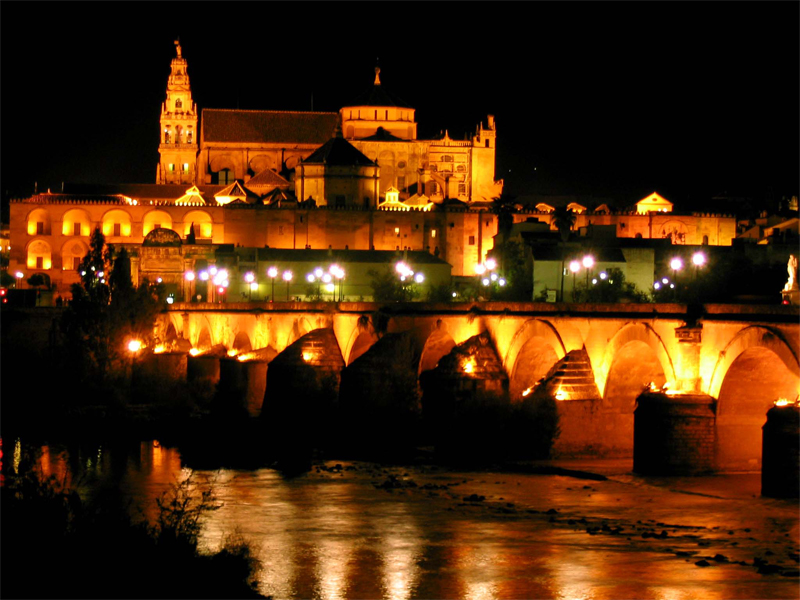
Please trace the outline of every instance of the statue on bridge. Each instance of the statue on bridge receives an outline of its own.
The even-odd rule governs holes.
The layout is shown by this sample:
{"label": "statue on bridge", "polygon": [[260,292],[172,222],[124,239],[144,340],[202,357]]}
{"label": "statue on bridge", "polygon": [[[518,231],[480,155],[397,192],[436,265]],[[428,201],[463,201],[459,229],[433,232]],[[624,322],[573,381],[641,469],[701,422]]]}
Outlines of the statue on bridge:
{"label": "statue on bridge", "polygon": [[798,271],[798,260],[796,256],[790,255],[787,266],[788,276],[788,280],[782,292],[783,300],[783,304],[796,304],[800,303],[800,288],[797,281]]}
{"label": "statue on bridge", "polygon": [[798,290],[797,276],[798,270],[798,259],[794,255],[790,255],[787,267],[789,277],[786,285],[784,291]]}

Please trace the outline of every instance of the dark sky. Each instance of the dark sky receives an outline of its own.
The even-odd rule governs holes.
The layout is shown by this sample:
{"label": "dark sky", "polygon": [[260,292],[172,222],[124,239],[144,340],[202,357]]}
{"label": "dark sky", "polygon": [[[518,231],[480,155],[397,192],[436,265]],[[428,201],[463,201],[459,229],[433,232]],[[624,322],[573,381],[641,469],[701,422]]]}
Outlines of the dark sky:
{"label": "dark sky", "polygon": [[460,139],[489,114],[495,114],[498,131],[497,175],[512,194],[558,193],[603,196],[632,203],[655,190],[683,207],[718,193],[774,197],[798,193],[800,129],[799,3],[447,3],[432,11],[428,3],[241,3],[4,3],[0,4],[1,166],[3,196],[32,194],[34,184],[57,191],[62,181],[107,182],[154,182],[157,162],[158,122],[176,37],[180,36],[195,100],[200,108],[310,110],[337,110],[371,86],[377,57],[384,86],[415,107],[420,137],[434,136],[444,128]]}

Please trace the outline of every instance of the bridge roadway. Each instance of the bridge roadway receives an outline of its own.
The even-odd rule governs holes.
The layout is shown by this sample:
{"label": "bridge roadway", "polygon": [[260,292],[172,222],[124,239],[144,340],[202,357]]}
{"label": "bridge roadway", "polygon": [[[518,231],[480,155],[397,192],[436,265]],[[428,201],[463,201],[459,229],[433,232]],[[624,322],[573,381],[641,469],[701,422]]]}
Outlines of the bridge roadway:
{"label": "bridge roadway", "polygon": [[[703,392],[717,399],[717,420],[720,449],[727,463],[738,468],[757,467],[760,456],[760,430],[766,411],[777,398],[795,399],[800,389],[800,313],[797,306],[767,305],[596,304],[508,303],[483,302],[479,303],[415,303],[383,305],[374,303],[325,303],[225,304],[191,303],[175,304],[161,316],[156,331],[163,341],[181,337],[202,351],[218,344],[241,353],[270,348],[269,354],[278,353],[313,330],[327,328],[333,331],[345,365],[350,365],[385,333],[407,332],[413,337],[420,356],[418,373],[433,368],[453,347],[486,331],[509,378],[509,388],[512,401],[572,351],[586,351],[600,398],[588,412],[603,412],[603,426],[593,425],[599,443],[593,445],[624,454],[630,451],[633,406],[645,383],[669,383],[673,390]],[[753,446],[747,458],[742,454],[742,446]]]}

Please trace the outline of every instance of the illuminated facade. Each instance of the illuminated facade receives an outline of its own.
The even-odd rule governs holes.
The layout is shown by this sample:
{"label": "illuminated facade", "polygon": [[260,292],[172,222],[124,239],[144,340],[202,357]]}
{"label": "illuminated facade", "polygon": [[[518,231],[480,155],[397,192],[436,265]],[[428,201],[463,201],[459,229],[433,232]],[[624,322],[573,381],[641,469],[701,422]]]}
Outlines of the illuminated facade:
{"label": "illuminated facade", "polygon": [[[39,194],[10,203],[10,272],[43,272],[62,294],[78,279],[74,269],[88,249],[89,235],[99,226],[110,244],[128,246],[133,255],[149,233],[158,228],[174,229],[186,244],[190,235],[197,245],[229,244],[249,248],[414,251],[426,251],[451,265],[453,276],[471,276],[493,247],[498,223],[489,201],[501,194],[503,181],[495,181],[496,126],[491,115],[470,140],[454,141],[446,133],[438,140],[418,140],[414,109],[383,88],[377,68],[372,88],[336,113],[205,109],[199,112],[192,98],[187,62],[177,42],[160,117],[159,161],[155,184],[65,186],[62,194]],[[671,213],[672,204],[655,194],[640,202],[636,212],[612,213],[605,205],[589,211],[577,204],[570,207],[578,213],[575,229],[590,225],[615,225],[617,237],[672,238],[673,243],[729,245],[735,234],[735,218],[728,216]],[[518,224],[533,216],[552,229],[552,206],[540,205],[537,210],[513,215]],[[641,215],[646,200],[654,210]]]}

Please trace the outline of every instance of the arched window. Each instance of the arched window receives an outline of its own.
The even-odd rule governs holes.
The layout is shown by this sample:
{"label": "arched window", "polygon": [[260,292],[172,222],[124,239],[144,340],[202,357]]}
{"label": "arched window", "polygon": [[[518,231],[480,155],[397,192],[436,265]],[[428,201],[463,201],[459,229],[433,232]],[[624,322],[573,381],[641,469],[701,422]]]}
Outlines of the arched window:
{"label": "arched window", "polygon": [[176,145],[182,143],[182,137],[183,133],[182,128],[181,126],[176,126],[175,141]]}
{"label": "arched window", "polygon": [[35,209],[28,215],[27,232],[30,235],[50,235],[51,231],[49,213],[44,209]]}
{"label": "arched window", "polygon": [[213,232],[213,224],[211,216],[207,213],[203,211],[196,210],[186,213],[183,219],[184,225],[184,236],[188,235],[193,224],[196,238],[204,238],[208,239],[212,238]]}
{"label": "arched window", "polygon": [[77,271],[78,268],[81,262],[88,252],[88,248],[85,243],[78,241],[69,241],[64,246],[62,250],[62,270],[69,271]]}
{"label": "arched window", "polygon": [[86,211],[79,209],[71,209],[64,214],[62,222],[62,235],[69,236],[90,236],[92,229],[90,217]]}
{"label": "arched window", "polygon": [[119,209],[115,209],[106,213],[103,218],[102,232],[106,238],[113,237],[131,237],[131,216],[126,212]]}
{"label": "arched window", "polygon": [[187,132],[187,143],[191,144],[192,142],[192,133],[193,133],[191,129],[188,129]]}
{"label": "arched window", "polygon": [[153,229],[161,228],[172,229],[172,219],[170,215],[164,211],[158,210],[153,210],[145,215],[143,222],[143,236],[147,236]]}
{"label": "arched window", "polygon": [[169,129],[165,129],[164,132],[164,143],[167,144],[171,143],[171,137],[170,133],[171,133]]}
{"label": "arched window", "polygon": [[181,109],[182,109],[182,101],[179,97],[175,102],[175,106],[176,110]]}
{"label": "arched window", "polygon": [[51,252],[50,245],[46,242],[42,240],[34,240],[28,247],[26,264],[28,269],[48,270],[52,268]]}

